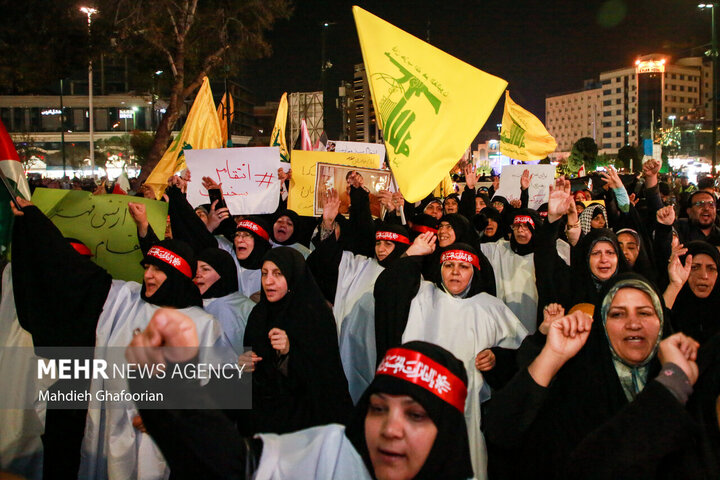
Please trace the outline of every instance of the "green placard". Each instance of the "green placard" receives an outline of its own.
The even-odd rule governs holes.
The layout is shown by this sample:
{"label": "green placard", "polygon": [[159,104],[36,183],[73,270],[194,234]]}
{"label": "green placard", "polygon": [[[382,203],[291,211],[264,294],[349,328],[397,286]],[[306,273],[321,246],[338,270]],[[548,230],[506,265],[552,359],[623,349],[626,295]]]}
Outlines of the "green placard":
{"label": "green placard", "polygon": [[84,191],[36,188],[31,201],[52,220],[65,237],[76,238],[88,246],[93,253],[93,261],[108,271],[114,279],[142,282],[143,270],[140,265],[142,254],[138,244],[136,226],[128,210],[127,203],[142,203],[146,205],[148,220],[160,240],[164,238],[168,206],[166,202],[124,195],[95,195]]}

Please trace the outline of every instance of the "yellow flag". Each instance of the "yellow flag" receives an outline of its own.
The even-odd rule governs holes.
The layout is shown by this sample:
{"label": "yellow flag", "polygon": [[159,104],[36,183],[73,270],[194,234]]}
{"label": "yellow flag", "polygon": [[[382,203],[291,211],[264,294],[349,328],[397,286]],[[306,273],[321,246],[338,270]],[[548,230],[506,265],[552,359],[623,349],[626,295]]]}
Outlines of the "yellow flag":
{"label": "yellow flag", "polygon": [[228,141],[228,122],[227,118],[229,115],[229,123],[232,124],[234,117],[234,101],[232,95],[230,95],[229,106],[229,113],[226,117],[225,105],[226,105],[227,92],[223,96],[218,106],[217,111],[222,137],[222,146],[232,147],[232,140]]}
{"label": "yellow flag", "polygon": [[548,132],[540,120],[532,114],[515,103],[510,97],[509,90],[506,94],[500,139],[500,150],[502,154],[521,161],[540,160],[546,157],[550,153],[554,152],[557,147],[556,141]]}
{"label": "yellow flag", "polygon": [[507,85],[506,81],[479,70],[428,44],[354,5],[353,10],[373,102],[379,125],[382,130],[391,168],[401,191],[406,200],[413,202],[421,200],[436,187],[458,161],[484,124]]}
{"label": "yellow flag", "polygon": [[282,162],[289,162],[290,158],[286,143],[285,130],[288,113],[288,108],[287,93],[283,93],[280,102],[273,130],[271,135],[270,146],[278,146],[280,150],[280,157]]}
{"label": "yellow flag", "polygon": [[205,77],[192,106],[183,127],[145,182],[145,184],[152,187],[159,200],[166,189],[168,178],[177,172],[186,168],[183,150],[188,149],[210,149],[222,147],[222,139],[219,121],[216,111],[208,78]]}

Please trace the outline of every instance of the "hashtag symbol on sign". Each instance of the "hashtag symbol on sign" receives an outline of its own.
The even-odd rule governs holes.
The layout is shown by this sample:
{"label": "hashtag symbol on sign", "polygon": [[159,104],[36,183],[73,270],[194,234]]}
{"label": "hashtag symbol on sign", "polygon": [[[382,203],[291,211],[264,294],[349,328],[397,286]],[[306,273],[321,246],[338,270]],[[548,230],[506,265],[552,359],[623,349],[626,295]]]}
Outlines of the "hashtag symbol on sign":
{"label": "hashtag symbol on sign", "polygon": [[[272,173],[265,173],[263,174],[256,174],[256,182],[257,182],[259,187],[265,185],[267,189],[270,186],[274,176]],[[263,178],[259,179],[257,177],[261,177]]]}

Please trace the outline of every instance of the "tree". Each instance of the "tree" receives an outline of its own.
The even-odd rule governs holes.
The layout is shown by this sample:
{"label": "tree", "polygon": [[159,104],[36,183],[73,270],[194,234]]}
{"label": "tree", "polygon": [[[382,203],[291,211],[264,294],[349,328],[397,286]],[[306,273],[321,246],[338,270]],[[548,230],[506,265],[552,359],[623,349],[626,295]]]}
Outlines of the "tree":
{"label": "tree", "polygon": [[148,155],[152,147],[154,140],[153,136],[144,132],[138,131],[133,131],[130,140],[130,144],[133,150],[136,162],[140,165],[144,165]]}
{"label": "tree", "polygon": [[618,154],[618,161],[623,163],[620,165],[615,164],[619,168],[628,168],[632,167],[637,170],[641,166],[642,162],[642,158],[639,154],[637,148],[632,146],[626,145],[619,149]]}
{"label": "tree", "polygon": [[594,140],[590,137],[583,137],[578,140],[575,143],[568,158],[568,170],[573,173],[577,173],[584,164],[586,171],[591,171],[595,169],[595,163],[598,153],[598,147]]}
{"label": "tree", "polygon": [[106,18],[112,18],[112,29],[116,36],[110,43],[127,52],[138,52],[157,61],[160,54],[172,76],[169,101],[140,175],[140,180],[144,181],[162,156],[169,142],[172,130],[181,114],[183,104],[200,86],[204,77],[223,63],[229,68],[244,59],[260,58],[271,53],[271,47],[264,36],[277,20],[288,18],[292,11],[290,0],[176,0],[154,0],[150,2],[143,0],[103,0],[100,7],[107,13]]}

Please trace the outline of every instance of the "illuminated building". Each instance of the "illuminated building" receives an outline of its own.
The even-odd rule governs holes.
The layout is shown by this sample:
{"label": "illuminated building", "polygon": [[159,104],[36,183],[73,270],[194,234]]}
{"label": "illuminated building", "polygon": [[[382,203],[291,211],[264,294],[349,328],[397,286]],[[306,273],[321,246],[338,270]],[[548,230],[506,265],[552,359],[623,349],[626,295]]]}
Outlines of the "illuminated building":
{"label": "illuminated building", "polygon": [[[626,145],[638,145],[653,135],[657,137],[662,129],[670,127],[675,118],[680,119],[698,111],[708,111],[711,100],[712,71],[710,63],[703,63],[702,57],[690,57],[673,60],[667,55],[652,54],[637,58],[632,66],[599,73],[600,89],[555,95],[546,97],[546,122],[548,130],[558,140],[558,152],[568,152],[577,139],[587,136],[594,138],[601,153],[613,154]],[[600,116],[599,125],[594,130],[594,135],[589,134],[589,104],[593,104]],[[595,103],[591,99],[594,95]]]}

